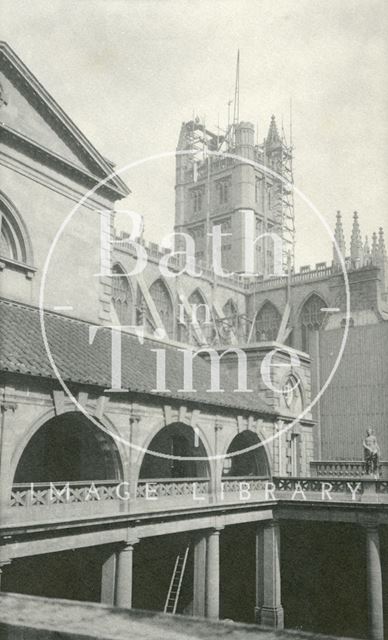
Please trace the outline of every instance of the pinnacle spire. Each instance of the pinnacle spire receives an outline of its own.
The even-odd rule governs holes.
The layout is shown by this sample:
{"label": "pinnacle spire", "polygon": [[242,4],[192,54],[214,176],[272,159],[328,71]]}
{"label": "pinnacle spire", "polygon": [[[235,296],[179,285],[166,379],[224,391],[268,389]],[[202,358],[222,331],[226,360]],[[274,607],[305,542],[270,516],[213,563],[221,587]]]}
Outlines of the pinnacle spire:
{"label": "pinnacle spire", "polygon": [[277,147],[280,143],[281,142],[277,126],[276,121],[275,115],[272,115],[268,133],[266,141],[266,146],[271,148],[272,147]]}
{"label": "pinnacle spire", "polygon": [[352,266],[356,267],[361,266],[362,262],[363,254],[363,246],[359,223],[358,220],[358,213],[356,210],[353,215],[353,222],[351,238],[350,251]]}
{"label": "pinnacle spire", "polygon": [[364,259],[364,264],[369,264],[371,260],[371,252],[369,244],[369,240],[368,235],[366,235],[363,249]]}
{"label": "pinnacle spire", "polygon": [[371,252],[373,263],[376,264],[376,262],[378,255],[378,248],[377,233],[375,232],[373,232],[372,237],[372,247]]}
{"label": "pinnacle spire", "polygon": [[334,234],[336,244],[333,245],[333,265],[341,265],[340,256],[338,255],[338,251],[344,260],[346,253],[346,248],[344,232],[342,223],[342,219],[341,212],[337,210],[336,218],[336,222]]}
{"label": "pinnacle spire", "polygon": [[382,227],[379,228],[378,241],[378,250],[381,257],[384,258],[386,257],[386,250],[385,245],[384,232]]}

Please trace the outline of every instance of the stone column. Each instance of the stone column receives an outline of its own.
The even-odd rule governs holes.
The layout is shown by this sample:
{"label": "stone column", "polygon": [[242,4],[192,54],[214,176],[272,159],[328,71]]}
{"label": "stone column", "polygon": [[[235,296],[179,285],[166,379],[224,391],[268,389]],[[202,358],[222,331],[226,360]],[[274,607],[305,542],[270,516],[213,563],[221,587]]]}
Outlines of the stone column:
{"label": "stone column", "polygon": [[115,550],[105,559],[102,566],[101,583],[101,602],[113,606],[115,603],[115,597],[116,575],[116,565],[117,555]]}
{"label": "stone column", "polygon": [[376,524],[366,525],[366,545],[367,567],[368,612],[369,640],[383,640],[384,636],[382,575],[380,556],[379,531]]}
{"label": "stone column", "polygon": [[219,555],[219,540],[221,529],[218,528],[211,531],[207,536],[206,581],[206,618],[219,619],[219,582],[220,578]]}
{"label": "stone column", "polygon": [[200,536],[194,542],[194,564],[193,587],[193,606],[192,615],[195,617],[205,617],[205,605],[206,583],[206,554],[207,540],[205,535]]}
{"label": "stone column", "polygon": [[115,602],[116,606],[124,608],[132,608],[133,572],[133,554],[134,546],[138,540],[133,540],[117,552],[116,563],[116,593]]}
{"label": "stone column", "polygon": [[276,521],[272,521],[258,528],[256,546],[256,621],[263,625],[279,629],[284,629],[284,614],[281,602],[280,548],[280,529],[279,525]]}

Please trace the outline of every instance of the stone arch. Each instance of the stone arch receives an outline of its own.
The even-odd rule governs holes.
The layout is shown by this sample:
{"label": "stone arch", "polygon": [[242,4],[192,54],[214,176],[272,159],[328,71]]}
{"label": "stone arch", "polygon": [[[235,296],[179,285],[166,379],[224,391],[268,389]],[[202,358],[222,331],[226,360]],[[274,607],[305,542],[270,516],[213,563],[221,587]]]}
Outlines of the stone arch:
{"label": "stone arch", "polygon": [[39,424],[33,429],[19,454],[14,462],[13,473],[14,482],[88,481],[123,479],[122,457],[113,437],[103,429],[98,427],[80,412],[67,411],[57,416],[53,416]]}
{"label": "stone arch", "polygon": [[[211,473],[210,460],[184,460],[192,457],[207,458],[209,454],[201,435],[189,425],[181,422],[174,422],[159,429],[149,441],[145,451],[138,464],[138,480],[157,478],[182,478],[187,477],[191,478],[210,477]],[[148,450],[167,455],[175,456],[172,458],[160,457],[147,452]],[[176,461],[176,457],[183,458]]]}
{"label": "stone arch", "polygon": [[25,222],[15,206],[9,198],[4,193],[0,191],[0,253],[1,257],[7,258],[32,266],[34,262],[33,257],[32,243]]}
{"label": "stone arch", "polygon": [[255,318],[255,338],[257,342],[266,341],[275,341],[277,337],[281,323],[282,316],[278,309],[270,300],[266,300],[257,311]]}
{"label": "stone arch", "polygon": [[134,324],[134,311],[135,309],[133,288],[129,279],[125,272],[125,270],[120,263],[116,262],[113,266],[112,271],[113,276],[111,280],[112,289],[111,294],[111,300],[113,308],[117,316],[117,319],[121,325],[130,325]]}
{"label": "stone arch", "polygon": [[[228,443],[225,453],[226,457],[224,461],[222,472],[222,477],[227,478],[253,476],[261,476],[266,478],[270,476],[270,460],[264,444],[258,434],[251,430],[245,429],[234,436]],[[244,450],[257,444],[261,445],[249,451],[244,452]],[[243,453],[229,457],[226,456],[239,451],[243,451]]]}

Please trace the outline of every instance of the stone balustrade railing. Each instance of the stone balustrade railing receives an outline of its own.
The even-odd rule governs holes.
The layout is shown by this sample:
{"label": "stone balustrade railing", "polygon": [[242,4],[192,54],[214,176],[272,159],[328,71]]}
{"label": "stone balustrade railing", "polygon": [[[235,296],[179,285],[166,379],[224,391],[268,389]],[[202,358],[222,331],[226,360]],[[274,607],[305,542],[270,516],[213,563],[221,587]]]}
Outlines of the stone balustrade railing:
{"label": "stone balustrade railing", "polygon": [[206,478],[140,479],[136,486],[136,498],[129,495],[129,484],[118,480],[87,482],[16,484],[12,487],[10,502],[11,512],[15,509],[31,509],[35,512],[39,507],[56,510],[66,506],[75,509],[81,505],[88,505],[94,513],[98,513],[98,506],[110,503],[114,509],[121,510],[119,506],[114,508],[114,504],[127,500],[135,505],[130,511],[149,511],[156,507],[154,500],[159,501],[158,509],[179,507],[198,506],[198,500],[205,504],[215,504],[225,500],[239,502],[277,500],[311,500],[363,502],[388,502],[388,480],[376,480],[370,477],[330,477],[326,476],[301,478],[295,477],[276,477],[269,479],[259,476],[236,477],[223,478],[220,486],[213,492],[211,480]]}
{"label": "stone balustrade railing", "polygon": [[210,495],[210,483],[208,479],[198,478],[175,478],[173,479],[150,479],[138,481],[136,491],[136,498],[139,499],[143,498],[148,499],[171,497],[185,497],[192,498],[198,496]]}
{"label": "stone balustrade railing", "polygon": [[[360,460],[328,460],[330,461],[321,460],[311,462],[310,465],[311,476],[316,477],[351,477],[360,478],[366,476],[366,470],[364,461]],[[379,465],[379,475],[381,479],[388,479],[388,461],[381,461]]]}
{"label": "stone balustrade railing", "polygon": [[117,489],[119,482],[116,480],[104,480],[102,481],[88,481],[40,483],[17,483],[12,486],[10,505],[12,507],[34,507],[75,503],[82,503],[86,502],[120,500],[120,495]]}
{"label": "stone balustrade railing", "polygon": [[275,496],[278,501],[285,500],[310,500],[328,502],[343,502],[384,503],[388,503],[388,481],[382,480],[377,480],[368,476],[363,478],[347,477],[349,478],[317,477],[300,478],[296,477],[277,477],[273,478],[274,491]]}

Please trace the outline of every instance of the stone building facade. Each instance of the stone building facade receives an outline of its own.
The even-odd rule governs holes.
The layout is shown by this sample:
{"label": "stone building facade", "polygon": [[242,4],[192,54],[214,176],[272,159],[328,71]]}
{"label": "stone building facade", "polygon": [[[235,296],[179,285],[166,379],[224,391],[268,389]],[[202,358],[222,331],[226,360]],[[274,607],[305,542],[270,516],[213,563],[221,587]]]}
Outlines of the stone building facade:
{"label": "stone building facade", "polygon": [[[333,475],[321,481],[311,477],[311,465],[321,454],[333,459],[349,452],[347,441],[361,433],[361,417],[352,413],[352,432],[348,431],[349,402],[339,402],[345,391],[360,397],[358,370],[366,366],[362,351],[367,340],[384,339],[386,314],[385,255],[382,232],[369,249],[361,245],[356,218],[347,270],[353,314],[345,358],[328,393],[312,408],[310,402],[324,381],[344,329],[344,280],[337,264],[293,272],[291,239],[281,260],[288,273],[277,278],[269,278],[276,257],[265,239],[255,255],[263,276],[246,278],[241,272],[244,211],[252,211],[256,229],[266,225],[286,236],[284,210],[280,219],[277,179],[264,183],[262,173],[248,166],[251,152],[275,168],[284,150],[273,118],[265,145],[252,147],[252,127],[246,123],[237,124],[232,139],[243,159],[207,172],[216,189],[213,202],[200,178],[205,164],[189,167],[178,160],[176,227],[193,235],[204,199],[215,207],[207,211],[206,226],[229,218],[233,245],[222,252],[236,276],[220,276],[203,260],[201,278],[183,273],[168,281],[161,276],[159,265],[167,250],[114,231],[114,205],[130,191],[112,172],[112,165],[90,143],[5,42],[0,44],[0,204],[1,218],[0,293],[1,428],[0,433],[0,565],[3,590],[102,602],[111,604],[249,621],[281,628],[286,623],[322,629],[322,619],[307,616],[292,599],[292,589],[281,589],[281,578],[292,565],[292,541],[299,532],[327,551],[327,534],[315,535],[318,522],[352,538],[351,552],[357,559],[363,539],[365,591],[333,613],[337,632],[353,633],[354,608],[371,603],[370,616],[363,615],[359,629],[369,627],[373,640],[383,639],[382,603],[388,591],[383,585],[379,547],[387,554],[386,481],[356,476],[349,483]],[[362,393],[373,402],[386,371],[382,341],[379,364]],[[138,243],[147,251],[147,269],[132,276]],[[173,253],[169,260],[171,270],[182,271],[182,260]],[[378,400],[376,414],[383,425],[387,405]],[[193,125],[183,126],[179,144],[183,144]],[[288,552],[280,556],[280,535],[284,535]],[[336,240],[344,242],[338,217]],[[354,580],[350,568],[343,580]],[[385,433],[377,431],[384,449]],[[180,578],[178,593],[172,586]]]}

